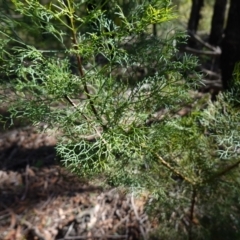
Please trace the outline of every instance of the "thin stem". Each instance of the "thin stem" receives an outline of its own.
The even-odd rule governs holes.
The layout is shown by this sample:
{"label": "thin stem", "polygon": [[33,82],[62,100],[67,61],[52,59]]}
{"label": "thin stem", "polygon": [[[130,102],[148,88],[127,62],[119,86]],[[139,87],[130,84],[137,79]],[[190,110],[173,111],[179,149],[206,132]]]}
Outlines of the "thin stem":
{"label": "thin stem", "polygon": [[156,153],[155,154],[159,160],[160,160],[162,164],[168,168],[170,170],[180,177],[187,182],[194,186],[195,184],[192,180],[185,176],[173,167],[160,156]]}
{"label": "thin stem", "polygon": [[232,165],[226,167],[226,168],[212,176],[203,183],[207,183],[212,181],[215,180],[215,179],[220,177],[224,175],[232,170],[237,167],[238,167],[239,163],[240,165],[240,160],[238,161]]}
{"label": "thin stem", "polygon": [[193,223],[194,209],[196,201],[196,198],[197,192],[195,187],[193,187],[192,195],[191,200],[190,212],[189,221],[188,237],[189,240],[190,240],[194,239],[192,237],[192,229]]}
{"label": "thin stem", "polygon": [[[74,18],[73,13],[74,13],[71,7],[70,1],[68,0],[67,1],[67,6],[69,9],[70,16],[67,16],[67,20],[68,22],[71,26],[72,36],[72,40],[73,46],[76,51],[77,52],[78,50],[78,42],[77,38],[76,29],[74,23]],[[105,124],[103,124],[103,120],[102,119],[99,115],[97,110],[95,107],[89,92],[87,85],[85,81],[83,81],[83,87],[89,101],[91,109],[93,113],[104,129],[106,128]],[[84,76],[84,73],[82,64],[81,57],[78,53],[76,53],[77,64],[80,75],[83,79]]]}
{"label": "thin stem", "polygon": [[[71,105],[75,108],[77,109],[77,107],[70,97],[66,95],[64,96],[65,98],[70,104]],[[81,112],[82,116],[86,119],[84,120],[90,120],[82,113]]]}

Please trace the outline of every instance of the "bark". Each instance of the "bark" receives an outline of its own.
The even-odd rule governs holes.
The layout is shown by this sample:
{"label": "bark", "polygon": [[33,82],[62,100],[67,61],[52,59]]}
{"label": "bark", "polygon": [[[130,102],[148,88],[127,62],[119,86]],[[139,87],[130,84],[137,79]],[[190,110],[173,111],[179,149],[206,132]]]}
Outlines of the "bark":
{"label": "bark", "polygon": [[[189,20],[188,25],[188,32],[191,36],[191,33],[196,33],[198,27],[199,21],[201,18],[201,10],[204,4],[204,0],[192,0],[192,6]],[[188,46],[194,47],[194,41],[190,38],[188,44],[190,45]]]}
{"label": "bark", "polygon": [[240,61],[240,0],[231,0],[231,3],[229,11],[227,24],[225,32],[225,36],[223,40],[222,47],[221,63],[222,77],[223,88],[228,90],[231,86],[232,76],[235,64],[236,63]]}
{"label": "bark", "polygon": [[212,20],[211,25],[211,30],[209,39],[209,43],[212,45],[216,46],[220,46],[222,39],[224,24],[225,14],[226,10],[227,0],[215,0],[214,11]]}

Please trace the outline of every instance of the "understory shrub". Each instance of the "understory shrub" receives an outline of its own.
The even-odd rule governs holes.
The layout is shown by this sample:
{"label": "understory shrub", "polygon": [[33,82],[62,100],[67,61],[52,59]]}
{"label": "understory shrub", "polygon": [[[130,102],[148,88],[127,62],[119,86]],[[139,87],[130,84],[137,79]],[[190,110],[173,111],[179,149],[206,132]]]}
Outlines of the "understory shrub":
{"label": "understory shrub", "polygon": [[[8,106],[12,118],[26,118],[34,124],[46,123],[48,127],[61,133],[56,148],[64,166],[77,174],[89,177],[104,175],[107,183],[113,186],[124,186],[137,193],[147,192],[149,200],[147,208],[151,215],[159,220],[159,228],[155,234],[160,239],[239,239],[239,183],[239,141],[239,115],[237,97],[239,81],[238,70],[236,66],[234,91],[219,95],[217,101],[211,103],[207,94],[199,100],[194,97],[195,90],[201,83],[201,76],[194,70],[197,65],[197,58],[177,52],[176,44],[185,42],[185,34],[177,31],[171,24],[171,20],[177,17],[168,0],[142,1],[103,1],[90,9],[88,5],[91,1],[54,0],[41,2],[33,0],[12,0],[9,4],[8,14],[2,10],[1,18],[0,69],[1,79],[0,100],[2,104]],[[157,24],[159,35],[153,36],[151,32],[151,24]],[[178,111],[190,106],[191,111],[183,116]],[[102,6],[108,2],[108,12]],[[17,14],[21,17],[16,21],[13,16]]]}

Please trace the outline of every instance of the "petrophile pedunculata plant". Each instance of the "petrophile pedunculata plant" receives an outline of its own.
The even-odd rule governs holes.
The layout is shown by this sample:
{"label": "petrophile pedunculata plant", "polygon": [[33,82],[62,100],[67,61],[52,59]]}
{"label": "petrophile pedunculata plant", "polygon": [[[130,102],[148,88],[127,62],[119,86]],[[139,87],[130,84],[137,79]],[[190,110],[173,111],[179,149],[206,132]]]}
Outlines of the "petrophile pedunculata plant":
{"label": "petrophile pedunculata plant", "polygon": [[[0,34],[1,38],[0,49],[1,103],[7,105],[12,117],[26,118],[36,125],[42,123],[58,132],[59,137],[56,149],[64,166],[79,175],[89,177],[103,176],[107,183],[114,186],[123,185],[137,192],[147,192],[149,199],[149,210],[159,217],[159,238],[170,239],[211,239],[214,229],[219,229],[219,236],[226,234],[227,229],[220,227],[231,223],[231,236],[238,238],[238,197],[239,115],[230,93],[219,96],[216,102],[212,103],[207,95],[199,100],[192,96],[197,86],[201,83],[199,74],[194,71],[198,59],[184,54],[179,59],[177,43],[185,41],[185,34],[177,31],[170,21],[178,17],[168,0],[140,1],[94,1],[62,0],[43,1],[27,0],[11,0],[11,14],[1,14]],[[191,111],[182,117],[179,113],[185,106],[191,106]],[[152,24],[157,28],[157,34],[152,34]]]}

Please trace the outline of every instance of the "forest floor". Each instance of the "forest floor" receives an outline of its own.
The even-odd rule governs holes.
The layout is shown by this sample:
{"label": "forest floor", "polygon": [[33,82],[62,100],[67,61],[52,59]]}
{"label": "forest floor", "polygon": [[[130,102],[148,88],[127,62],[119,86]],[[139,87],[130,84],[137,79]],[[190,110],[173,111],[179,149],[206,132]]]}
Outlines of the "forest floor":
{"label": "forest floor", "polygon": [[148,217],[144,210],[144,206],[146,199],[144,196],[137,198],[118,189],[105,187],[103,189],[103,184],[90,183],[84,179],[74,175],[60,165],[57,159],[55,150],[56,140],[54,134],[39,133],[34,127],[27,126],[7,131],[0,135],[0,239],[6,240],[35,239],[47,240],[94,239],[140,239],[140,236],[145,239],[150,230],[153,229],[153,222],[150,224]]}

